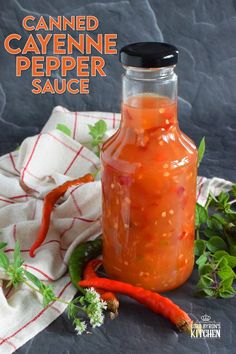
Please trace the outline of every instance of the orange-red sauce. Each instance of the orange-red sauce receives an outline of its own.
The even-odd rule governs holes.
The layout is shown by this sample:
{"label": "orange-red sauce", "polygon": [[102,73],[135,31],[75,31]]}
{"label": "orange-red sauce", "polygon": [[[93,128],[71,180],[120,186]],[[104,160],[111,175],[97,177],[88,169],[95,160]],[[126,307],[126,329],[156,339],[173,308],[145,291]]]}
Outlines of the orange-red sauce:
{"label": "orange-red sauce", "polygon": [[192,271],[194,259],[193,251],[194,241],[194,222],[196,195],[197,150],[190,139],[179,130],[176,114],[176,102],[164,97],[152,95],[143,95],[130,98],[127,103],[122,105],[122,122],[119,131],[103,145],[102,152],[103,223],[104,249],[103,253],[105,270],[111,277],[157,291],[163,291],[175,288],[184,282],[188,278]]}

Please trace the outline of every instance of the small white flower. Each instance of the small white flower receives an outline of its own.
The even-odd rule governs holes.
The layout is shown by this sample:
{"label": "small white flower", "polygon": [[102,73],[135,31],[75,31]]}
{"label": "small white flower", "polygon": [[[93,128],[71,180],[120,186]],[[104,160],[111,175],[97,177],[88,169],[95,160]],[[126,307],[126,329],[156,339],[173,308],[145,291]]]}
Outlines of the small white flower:
{"label": "small white flower", "polygon": [[87,302],[92,303],[96,303],[100,302],[100,295],[96,292],[94,288],[90,288],[86,289],[86,291],[85,298]]}
{"label": "small white flower", "polygon": [[87,325],[84,321],[76,321],[76,325],[75,329],[77,333],[77,335],[80,335],[86,331]]}

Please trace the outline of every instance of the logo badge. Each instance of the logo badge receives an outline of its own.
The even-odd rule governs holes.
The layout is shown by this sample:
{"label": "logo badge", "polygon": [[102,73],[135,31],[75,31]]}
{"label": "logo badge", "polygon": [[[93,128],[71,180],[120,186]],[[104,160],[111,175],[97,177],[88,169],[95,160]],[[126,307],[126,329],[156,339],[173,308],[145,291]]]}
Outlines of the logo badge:
{"label": "logo badge", "polygon": [[210,316],[207,314],[203,314],[201,317],[201,321],[200,321],[193,323],[191,330],[191,338],[220,338],[221,334],[221,326],[220,322],[212,321]]}

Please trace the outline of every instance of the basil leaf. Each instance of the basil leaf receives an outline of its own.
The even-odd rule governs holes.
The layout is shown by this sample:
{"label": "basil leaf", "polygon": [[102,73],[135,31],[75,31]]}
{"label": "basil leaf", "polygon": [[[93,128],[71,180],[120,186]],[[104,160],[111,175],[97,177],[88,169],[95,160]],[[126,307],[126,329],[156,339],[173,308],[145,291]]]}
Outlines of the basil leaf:
{"label": "basil leaf", "polygon": [[219,250],[215,252],[213,256],[215,260],[219,260],[223,258],[227,258],[228,255],[229,257],[229,253],[224,250]]}
{"label": "basil leaf", "polygon": [[216,236],[216,232],[213,230],[207,227],[203,232],[204,234],[207,238],[211,238],[212,236]]}
{"label": "basil leaf", "polygon": [[208,228],[213,229],[211,230],[222,231],[223,229],[222,223],[218,220],[218,219],[213,216],[212,215],[209,219],[208,217],[207,224]]}
{"label": "basil leaf", "polygon": [[236,197],[236,185],[235,183],[232,187],[232,193],[235,199]]}
{"label": "basil leaf", "polygon": [[233,283],[234,278],[232,277],[231,277],[221,280],[220,284],[219,284],[221,289],[225,289],[224,290],[231,288]]}
{"label": "basil leaf", "polygon": [[4,242],[0,242],[0,249],[5,248],[7,245],[8,244]]}
{"label": "basil leaf", "polygon": [[234,279],[235,278],[235,274],[231,267],[227,265],[225,265],[219,269],[217,273],[220,278],[220,279],[224,280],[230,278],[230,279]]}
{"label": "basil leaf", "polygon": [[226,219],[219,214],[213,214],[212,217],[212,219],[217,220],[215,221],[219,223],[223,226],[227,225],[227,223]]}
{"label": "basil leaf", "polygon": [[201,256],[204,252],[206,247],[205,245],[205,241],[200,239],[201,240],[195,240],[194,247],[194,252],[196,256]]}
{"label": "basil leaf", "polygon": [[203,254],[197,259],[196,264],[200,267],[202,267],[207,261],[207,257],[209,254],[209,252],[206,252]]}
{"label": "basil leaf", "polygon": [[236,256],[236,244],[231,244],[230,247],[230,253],[232,256]]}
{"label": "basil leaf", "polygon": [[231,289],[223,290],[219,290],[219,296],[222,298],[231,298],[235,296],[236,292],[231,286]]}
{"label": "basil leaf", "polygon": [[25,270],[24,269],[24,273],[27,278],[35,285],[39,288],[41,288],[41,281],[33,274]]}
{"label": "basil leaf", "polygon": [[206,246],[210,252],[216,252],[218,250],[227,250],[227,246],[225,242],[221,237],[217,236],[213,236],[207,241],[206,242]]}
{"label": "basil leaf", "polygon": [[69,129],[66,125],[62,124],[57,124],[56,129],[62,132],[68,136],[69,136],[73,135],[71,133],[70,127]]}
{"label": "basil leaf", "polygon": [[104,120],[100,120],[93,125],[88,125],[89,129],[89,133],[92,137],[92,138],[96,140],[98,139],[102,139],[107,129],[107,126],[105,121]]}
{"label": "basil leaf", "polygon": [[212,265],[208,264],[205,264],[199,268],[199,274],[202,276],[206,276],[206,275],[211,273],[214,269]]}
{"label": "basil leaf", "polygon": [[196,214],[195,223],[196,227],[198,227],[199,228],[201,224],[203,224],[207,222],[208,217],[208,213],[207,211],[204,207],[197,203],[196,206]]}
{"label": "basil leaf", "polygon": [[230,194],[226,192],[222,192],[218,195],[218,199],[220,203],[224,204],[228,202],[230,197],[229,195]]}
{"label": "basil leaf", "polygon": [[9,266],[9,260],[5,253],[4,254],[1,250],[0,255],[0,267],[4,269],[4,270],[8,270]]}
{"label": "basil leaf", "polygon": [[203,158],[205,151],[205,137],[203,137],[200,142],[198,149],[198,168]]}
{"label": "basil leaf", "polygon": [[17,241],[15,245],[14,254],[14,267],[18,268],[22,266],[23,262],[22,257],[21,259],[21,254],[19,241]]}

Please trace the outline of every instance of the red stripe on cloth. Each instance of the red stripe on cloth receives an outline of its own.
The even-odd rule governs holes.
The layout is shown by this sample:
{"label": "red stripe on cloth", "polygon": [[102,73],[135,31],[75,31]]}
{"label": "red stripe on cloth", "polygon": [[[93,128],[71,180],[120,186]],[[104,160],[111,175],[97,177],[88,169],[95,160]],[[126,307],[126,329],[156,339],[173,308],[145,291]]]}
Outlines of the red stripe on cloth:
{"label": "red stripe on cloth", "polygon": [[0,198],[0,202],[1,201],[11,204],[13,204],[15,203],[6,199]]}
{"label": "red stripe on cloth", "polygon": [[100,217],[99,217],[95,219],[91,219],[80,217],[73,217],[77,220],[78,220],[90,223],[96,222],[100,220]]}
{"label": "red stripe on cloth", "polygon": [[115,128],[116,119],[115,114],[114,112],[113,114],[113,128]]}
{"label": "red stripe on cloth", "polygon": [[75,139],[77,126],[77,112],[74,112],[74,116],[75,118],[74,123],[73,138],[74,139]]}
{"label": "red stripe on cloth", "polygon": [[11,161],[12,165],[14,169],[17,173],[18,174],[20,174],[20,171],[16,168],[13,156],[12,157],[12,153],[9,153],[9,157]]}
{"label": "red stripe on cloth", "polygon": [[72,199],[77,211],[79,214],[80,215],[82,215],[82,212],[76,200],[74,194],[73,196],[73,191],[71,194]]}
{"label": "red stripe on cloth", "polygon": [[28,168],[29,164],[32,159],[34,153],[36,149],[36,148],[41,136],[41,134],[39,134],[36,140],[30,155],[28,160],[23,170],[22,175],[22,181],[24,181],[24,177],[26,169]]}
{"label": "red stripe on cloth", "polygon": [[54,281],[53,280],[51,277],[41,270],[35,267],[30,265],[24,264],[25,268],[29,268],[34,270],[42,275],[47,279],[50,281]]}
{"label": "red stripe on cloth", "polygon": [[52,134],[50,133],[45,133],[45,135],[47,135],[51,137],[55,140],[62,144],[62,145],[66,147],[72,151],[76,153],[78,151],[74,149],[70,146]]}
{"label": "red stripe on cloth", "polygon": [[100,218],[94,219],[89,219],[81,217],[73,217],[73,219],[69,227],[63,231],[60,235],[60,239],[70,230],[72,229],[75,223],[75,221],[79,220],[85,222],[91,223],[96,222],[100,220]]}
{"label": "red stripe on cloth", "polygon": [[[9,249],[5,249],[4,252],[7,253],[14,252],[14,249],[10,248]],[[24,252],[29,252],[29,249],[21,249],[21,252],[26,253]]]}
{"label": "red stripe on cloth", "polygon": [[12,199],[26,198],[30,197],[30,195],[17,195],[19,196],[10,197],[9,199],[13,200]]}
{"label": "red stripe on cloth", "polygon": [[81,188],[84,184],[80,184],[76,186],[75,186],[72,191],[71,191],[69,195],[73,194],[77,189]]}
{"label": "red stripe on cloth", "polygon": [[199,185],[198,189],[197,200],[197,202],[199,198],[201,193],[202,188],[204,184],[203,182],[202,184],[203,178],[202,176],[199,180],[199,184],[197,185]]}
{"label": "red stripe on cloth", "polygon": [[84,147],[82,145],[81,147],[78,152],[77,152],[72,160],[64,173],[64,175],[66,175],[77,158],[80,154]]}
{"label": "red stripe on cloth", "polygon": [[99,169],[95,163],[89,158],[81,154],[80,153],[80,157],[81,157],[89,162],[98,170]]}
{"label": "red stripe on cloth", "polygon": [[69,227],[63,231],[60,235],[60,240],[66,233],[67,232],[72,229],[75,223],[76,219],[74,218],[73,218],[71,223]]}
{"label": "red stripe on cloth", "polygon": [[[61,243],[60,240],[52,240],[48,241],[42,244],[40,247],[44,247],[42,246],[52,243],[58,243],[60,245],[60,249],[63,251],[67,251],[67,249],[63,249],[65,248],[61,247]],[[7,253],[14,252],[14,249],[12,248],[8,248],[10,249],[5,249],[4,252]],[[21,249],[21,252],[28,252],[31,250],[29,249]]]}
{"label": "red stripe on cloth", "polygon": [[2,343],[1,341],[0,345],[4,343],[10,345],[12,347],[13,347],[14,350],[18,349],[17,348],[13,343],[7,340],[3,340],[1,337],[0,340],[2,340]]}
{"label": "red stripe on cloth", "polygon": [[[10,339],[16,335],[31,324],[32,323],[34,322],[44,314],[44,312],[52,306],[54,305],[55,301],[54,301],[45,308],[40,311],[36,316],[25,324],[12,334],[5,338],[0,342],[0,346],[1,345],[6,342]],[[62,296],[62,295],[68,287],[70,284],[71,286],[71,281],[69,281],[63,288],[58,295],[58,297]]]}

